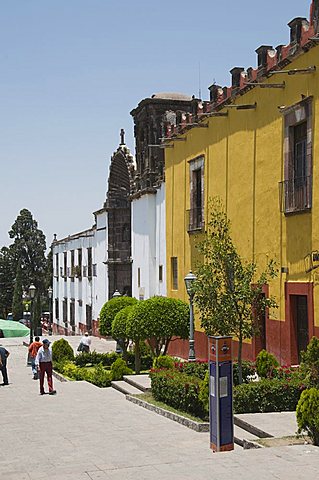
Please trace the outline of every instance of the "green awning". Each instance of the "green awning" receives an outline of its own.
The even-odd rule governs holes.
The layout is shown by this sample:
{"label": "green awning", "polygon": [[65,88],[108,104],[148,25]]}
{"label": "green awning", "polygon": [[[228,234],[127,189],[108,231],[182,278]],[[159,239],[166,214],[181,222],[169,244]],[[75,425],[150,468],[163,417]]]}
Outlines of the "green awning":
{"label": "green awning", "polygon": [[29,335],[30,333],[30,329],[24,325],[17,321],[12,321],[0,319],[0,331],[1,329],[5,338],[12,337],[25,337]]}

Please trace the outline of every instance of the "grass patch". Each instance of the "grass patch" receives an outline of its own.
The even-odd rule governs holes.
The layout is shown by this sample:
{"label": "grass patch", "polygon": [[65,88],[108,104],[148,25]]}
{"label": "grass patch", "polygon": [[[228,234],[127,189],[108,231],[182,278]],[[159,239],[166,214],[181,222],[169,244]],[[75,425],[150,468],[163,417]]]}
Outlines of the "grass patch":
{"label": "grass patch", "polygon": [[179,415],[199,423],[206,423],[204,420],[198,417],[192,415],[186,412],[178,410],[168,405],[163,402],[155,400],[152,394],[148,392],[146,393],[139,394],[133,395],[133,396],[153,405],[159,407],[163,409]]}

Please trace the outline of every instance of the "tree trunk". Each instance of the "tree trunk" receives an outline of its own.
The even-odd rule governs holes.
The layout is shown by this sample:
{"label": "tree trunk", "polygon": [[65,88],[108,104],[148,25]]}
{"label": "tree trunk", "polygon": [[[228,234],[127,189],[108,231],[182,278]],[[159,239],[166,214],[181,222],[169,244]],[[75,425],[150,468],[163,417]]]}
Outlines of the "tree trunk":
{"label": "tree trunk", "polygon": [[239,384],[242,384],[243,380],[242,375],[242,347],[243,339],[241,334],[240,334],[238,339],[239,343],[238,350],[238,368]]}
{"label": "tree trunk", "polygon": [[167,355],[167,353],[169,345],[171,339],[169,338],[167,339],[166,340],[164,350],[163,355]]}
{"label": "tree trunk", "polygon": [[140,373],[141,365],[140,348],[140,342],[138,339],[135,343],[135,370],[136,374],[138,374]]}

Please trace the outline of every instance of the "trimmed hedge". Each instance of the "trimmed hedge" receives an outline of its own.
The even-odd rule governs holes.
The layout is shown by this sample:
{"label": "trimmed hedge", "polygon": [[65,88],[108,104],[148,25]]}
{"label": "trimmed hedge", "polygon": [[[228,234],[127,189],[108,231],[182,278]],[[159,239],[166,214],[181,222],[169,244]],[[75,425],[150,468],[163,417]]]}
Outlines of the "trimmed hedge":
{"label": "trimmed hedge", "polygon": [[301,394],[305,387],[304,383],[274,379],[263,379],[258,382],[254,382],[246,384],[239,385],[234,388],[234,399],[233,397],[234,412],[238,414],[243,413],[272,412],[287,411],[295,411]]}
{"label": "trimmed hedge", "polygon": [[83,367],[87,365],[96,365],[101,364],[104,366],[110,366],[121,356],[114,352],[106,353],[99,353],[94,351],[89,353],[83,352],[76,356],[75,360],[75,364],[78,366]]}
{"label": "trimmed hedge", "polygon": [[54,369],[62,374],[66,375],[68,377],[78,381],[86,381],[95,385],[101,388],[111,387],[111,381],[112,377],[110,372],[105,370],[101,364],[94,366],[96,367],[90,368],[78,367],[72,362],[67,362],[63,363],[59,362],[61,363],[54,364]]}
{"label": "trimmed hedge", "polygon": [[53,343],[52,348],[52,358],[53,362],[59,362],[69,360],[71,361],[74,360],[74,354],[73,349],[71,346],[65,339],[61,338]]}
{"label": "trimmed hedge", "polygon": [[199,394],[201,382],[199,378],[190,376],[175,370],[153,370],[150,374],[151,379],[152,393],[155,399],[163,402],[179,410],[184,411],[201,418],[205,418],[206,416],[204,407],[199,398]]}

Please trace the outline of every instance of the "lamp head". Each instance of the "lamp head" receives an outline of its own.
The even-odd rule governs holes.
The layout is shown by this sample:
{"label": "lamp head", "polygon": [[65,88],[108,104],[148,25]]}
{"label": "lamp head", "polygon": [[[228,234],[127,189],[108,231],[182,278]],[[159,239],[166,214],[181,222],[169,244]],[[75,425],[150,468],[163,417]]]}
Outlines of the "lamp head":
{"label": "lamp head", "polygon": [[34,285],[35,284],[31,284],[29,287],[29,293],[30,299],[34,299],[35,296],[36,288]]}
{"label": "lamp head", "polygon": [[186,289],[189,296],[193,295],[192,288],[193,285],[197,278],[196,275],[193,274],[191,270],[186,276],[184,279]]}

